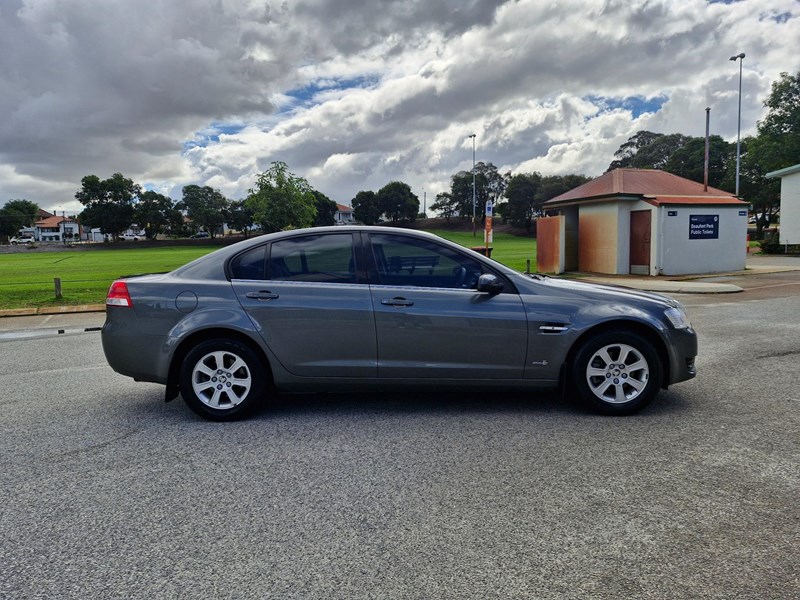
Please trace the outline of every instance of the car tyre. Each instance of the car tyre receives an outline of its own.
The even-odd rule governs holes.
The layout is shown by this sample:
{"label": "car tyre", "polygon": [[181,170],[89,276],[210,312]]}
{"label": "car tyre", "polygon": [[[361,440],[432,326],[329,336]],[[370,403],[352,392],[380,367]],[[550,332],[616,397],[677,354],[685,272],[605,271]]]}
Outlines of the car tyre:
{"label": "car tyre", "polygon": [[587,340],[578,350],[572,363],[572,378],[574,387],[582,401],[598,412],[613,415],[631,414],[646,406],[656,395],[661,387],[663,371],[660,359],[650,343],[639,335],[624,331],[609,331],[597,335]]}
{"label": "car tyre", "polygon": [[215,339],[202,342],[189,351],[182,362],[179,381],[181,394],[189,408],[201,417],[214,421],[229,421],[241,419],[252,414],[262,402],[266,389],[267,379],[264,366],[258,355],[247,345],[236,340]]}

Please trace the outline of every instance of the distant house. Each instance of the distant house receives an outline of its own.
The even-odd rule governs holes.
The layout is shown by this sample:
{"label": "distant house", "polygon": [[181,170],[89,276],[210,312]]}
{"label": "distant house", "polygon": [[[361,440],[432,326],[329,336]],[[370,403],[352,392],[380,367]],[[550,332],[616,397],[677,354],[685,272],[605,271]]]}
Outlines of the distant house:
{"label": "distant house", "polygon": [[746,265],[748,204],[729,193],[663,171],[650,169],[616,169],[544,203],[544,209],[553,216],[537,221],[537,266],[541,272],[579,271],[612,274],[654,275],[681,275],[743,270]]}
{"label": "distant house", "polygon": [[80,223],[73,219],[63,216],[54,215],[40,210],[38,219],[34,224],[34,238],[42,242],[57,242],[77,240],[81,239],[81,235],[82,229]]}
{"label": "distant house", "polygon": [[779,240],[780,244],[791,245],[800,244],[800,164],[766,174],[766,178],[781,178],[780,213]]}
{"label": "distant house", "polygon": [[351,207],[340,204],[337,203],[337,209],[334,216],[335,222],[338,225],[342,225],[351,224],[355,223],[355,219],[353,210]]}

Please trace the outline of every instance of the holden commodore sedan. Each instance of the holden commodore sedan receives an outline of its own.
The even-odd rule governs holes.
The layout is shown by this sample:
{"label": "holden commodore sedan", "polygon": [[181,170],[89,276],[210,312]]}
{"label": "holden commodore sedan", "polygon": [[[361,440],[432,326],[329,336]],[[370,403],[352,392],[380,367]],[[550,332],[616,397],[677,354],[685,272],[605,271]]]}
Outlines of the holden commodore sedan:
{"label": "holden commodore sedan", "polygon": [[628,414],[645,406],[663,387],[695,377],[696,336],[681,305],[668,297],[606,286],[518,273],[478,253],[423,232],[381,227],[340,226],[283,232],[257,237],[219,250],[166,274],[137,276],[116,280],[109,289],[102,341],[106,357],[113,370],[137,380],[165,384],[167,401],[180,394],[192,411],[210,420],[233,420],[253,413],[271,393],[283,391],[351,391],[400,387],[559,388],[605,414]]}

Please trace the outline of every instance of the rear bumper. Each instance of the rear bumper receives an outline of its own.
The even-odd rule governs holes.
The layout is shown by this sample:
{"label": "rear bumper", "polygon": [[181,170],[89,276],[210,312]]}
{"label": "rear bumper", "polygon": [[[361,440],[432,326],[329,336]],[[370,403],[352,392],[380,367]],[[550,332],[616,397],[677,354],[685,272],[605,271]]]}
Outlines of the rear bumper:
{"label": "rear bumper", "polygon": [[104,353],[109,364],[114,371],[137,380],[163,384],[167,383],[169,361],[164,359],[167,355],[166,337],[144,334],[133,329],[130,322],[111,321],[107,320],[101,332],[101,338]]}

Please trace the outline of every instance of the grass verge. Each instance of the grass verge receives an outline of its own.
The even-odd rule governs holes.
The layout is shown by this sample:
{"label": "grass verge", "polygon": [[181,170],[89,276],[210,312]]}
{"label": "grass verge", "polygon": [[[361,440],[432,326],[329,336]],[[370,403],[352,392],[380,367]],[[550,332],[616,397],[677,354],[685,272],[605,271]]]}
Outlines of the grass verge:
{"label": "grass verge", "polygon": [[[170,271],[218,248],[199,246],[183,248],[172,247],[112,250],[14,253],[0,255],[0,309],[25,308],[103,303],[111,282],[121,276],[142,273],[153,273]],[[54,278],[61,278],[63,298],[56,300],[54,290]]]}

